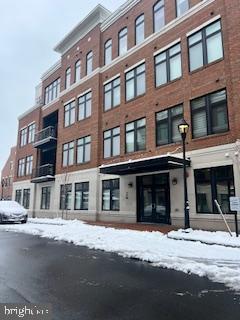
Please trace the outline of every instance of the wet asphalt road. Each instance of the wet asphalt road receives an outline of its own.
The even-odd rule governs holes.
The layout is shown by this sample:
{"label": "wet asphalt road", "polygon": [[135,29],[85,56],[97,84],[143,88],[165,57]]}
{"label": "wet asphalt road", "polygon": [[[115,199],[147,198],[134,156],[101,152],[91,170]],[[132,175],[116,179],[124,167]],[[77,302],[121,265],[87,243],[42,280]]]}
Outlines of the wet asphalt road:
{"label": "wet asphalt road", "polygon": [[220,284],[210,282],[205,278],[187,275],[183,273],[153,267],[148,264],[136,260],[126,259],[113,254],[92,250],[82,247],[23,234],[0,232],[0,303],[51,303],[53,307],[53,320],[143,320],[182,320],[235,320],[240,319],[240,296],[229,290]]}

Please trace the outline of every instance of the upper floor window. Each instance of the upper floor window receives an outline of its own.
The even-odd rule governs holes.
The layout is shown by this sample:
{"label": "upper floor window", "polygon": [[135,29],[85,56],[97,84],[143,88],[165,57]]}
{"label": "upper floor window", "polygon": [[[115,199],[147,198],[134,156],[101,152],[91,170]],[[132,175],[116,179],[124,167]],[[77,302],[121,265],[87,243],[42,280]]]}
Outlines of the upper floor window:
{"label": "upper floor window", "polygon": [[36,124],[34,123],[28,126],[28,143],[33,143],[35,139]]}
{"label": "upper floor window", "polygon": [[223,132],[228,131],[229,127],[228,126],[228,118],[227,105],[226,90],[222,90],[193,100],[191,102],[192,129],[193,138],[201,137],[204,136]]}
{"label": "upper floor window", "polygon": [[180,44],[178,44],[161,53],[155,56],[155,75],[156,87],[160,86],[166,83],[174,80],[181,77],[182,75],[181,54],[181,48]]}
{"label": "upper floor window", "polygon": [[102,210],[107,211],[119,211],[120,203],[120,189],[119,191],[120,186],[119,179],[113,179],[111,180],[106,180],[102,181]]}
{"label": "upper floor window", "polygon": [[153,17],[154,23],[154,32],[156,32],[160,30],[165,24],[165,13],[164,4],[164,0],[160,0],[155,4],[153,8],[153,12],[154,18]]}
{"label": "upper floor window", "polygon": [[79,59],[75,64],[75,82],[79,82],[81,78],[81,62]]}
{"label": "upper floor window", "polygon": [[71,210],[72,198],[72,184],[65,184],[60,186],[60,209],[63,210]]}
{"label": "upper floor window", "polygon": [[72,101],[72,102],[64,106],[64,126],[66,127],[72,125],[75,121],[75,101]]}
{"label": "upper floor window", "polygon": [[23,159],[19,159],[18,164],[18,177],[21,177],[25,175],[25,158],[21,158]]}
{"label": "upper floor window", "polygon": [[104,110],[106,111],[119,105],[120,105],[120,89],[121,91],[120,82],[120,76],[112,81],[104,85]]}
{"label": "upper floor window", "polygon": [[78,112],[78,120],[82,120],[91,116],[92,102],[92,93],[91,91],[81,96],[78,100],[79,109]]}
{"label": "upper floor window", "polygon": [[93,69],[93,52],[91,51],[87,54],[86,59],[86,75],[90,75],[88,74],[92,73]]}
{"label": "upper floor window", "polygon": [[48,86],[45,89],[45,104],[47,104],[49,103],[58,97],[60,92],[60,78],[59,78],[53,82]]}
{"label": "upper floor window", "polygon": [[104,46],[104,63],[105,65],[109,64],[112,60],[112,39],[110,39],[107,41],[106,42]]}
{"label": "upper floor window", "polygon": [[104,158],[114,157],[115,156],[120,155],[120,127],[116,127],[116,128],[111,129],[104,132],[103,137],[104,135]]}
{"label": "upper floor window", "polygon": [[143,150],[145,150],[146,146],[146,120],[147,119],[143,118],[127,124],[126,123],[125,130],[125,141],[126,153],[138,151]]}
{"label": "upper floor window", "polygon": [[139,66],[131,70],[126,73],[126,100],[128,101],[141,95],[145,93],[146,89],[145,70],[145,63],[144,63]]}
{"label": "upper floor window", "polygon": [[197,213],[206,213],[210,214],[214,213],[218,213],[214,200],[217,199],[224,213],[230,213],[230,207],[229,198],[235,195],[234,179],[233,170],[233,166],[220,166],[222,167],[217,167],[200,169],[194,170],[195,181],[196,197],[196,209]]}
{"label": "upper floor window", "polygon": [[223,58],[223,47],[222,40],[221,23],[219,19],[218,21],[213,23],[192,35],[188,39],[189,58],[190,62],[189,63],[190,71],[193,71],[203,66],[220,59]]}
{"label": "upper floor window", "polygon": [[124,28],[119,32],[118,37],[118,54],[119,56],[127,52],[128,48],[128,30],[126,26],[125,28]]}
{"label": "upper floor window", "polygon": [[189,0],[176,0],[176,11],[177,17],[181,16],[182,15],[187,11],[189,10]]}
{"label": "upper floor window", "polygon": [[184,106],[180,105],[157,113],[156,116],[156,142],[157,146],[168,144],[179,141],[181,141],[181,137],[178,129],[178,125],[181,121],[183,118],[183,107]]}
{"label": "upper floor window", "polygon": [[135,43],[136,45],[142,42],[143,42],[144,38],[145,38],[145,34],[144,19],[144,14],[140,15],[135,21]]}
{"label": "upper floor window", "polygon": [[79,164],[87,162],[89,162],[91,158],[91,136],[88,136],[78,139],[77,144],[77,163]]}
{"label": "upper floor window", "polygon": [[65,89],[69,88],[71,84],[71,69],[70,67],[66,70],[65,77]]}
{"label": "upper floor window", "polygon": [[20,131],[20,145],[21,147],[26,145],[27,144],[28,136],[28,129],[27,127],[23,129]]}
{"label": "upper floor window", "polygon": [[88,210],[89,194],[89,182],[82,182],[80,183],[76,183],[75,186],[75,202],[74,209],[77,210]]}
{"label": "upper floor window", "polygon": [[26,175],[30,175],[32,174],[33,164],[33,156],[29,156],[27,157],[26,158]]}
{"label": "upper floor window", "polygon": [[63,144],[63,158],[62,156],[63,163],[62,161],[63,167],[69,166],[74,164],[74,141],[71,142]]}

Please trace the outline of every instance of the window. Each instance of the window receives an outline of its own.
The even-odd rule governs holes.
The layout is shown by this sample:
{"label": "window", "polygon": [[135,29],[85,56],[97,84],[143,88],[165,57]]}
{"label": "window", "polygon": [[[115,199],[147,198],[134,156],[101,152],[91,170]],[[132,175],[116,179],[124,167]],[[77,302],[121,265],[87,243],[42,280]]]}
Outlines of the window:
{"label": "window", "polygon": [[145,93],[146,89],[145,70],[145,63],[141,65],[130,71],[126,73],[126,100],[128,101],[133,99]]}
{"label": "window", "polygon": [[187,11],[189,10],[189,0],[176,0],[176,11],[177,17],[181,16],[182,15]]}
{"label": "window", "polygon": [[82,120],[91,116],[92,98],[92,93],[91,91],[81,96],[78,100],[79,109],[78,116],[78,120]]}
{"label": "window", "polygon": [[22,192],[22,190],[16,190],[15,193],[15,201],[19,203],[20,204],[21,204]]}
{"label": "window", "polygon": [[91,136],[88,136],[78,139],[77,144],[77,163],[79,164],[87,162],[89,162],[91,158]]}
{"label": "window", "polygon": [[41,209],[48,210],[50,209],[50,203],[51,191],[51,187],[49,186],[45,187],[42,187],[41,204]]}
{"label": "window", "polygon": [[64,126],[67,127],[71,125],[75,122],[75,101],[72,101],[72,102],[64,106]]}
{"label": "window", "polygon": [[30,189],[24,189],[23,192],[23,206],[25,209],[29,209],[30,201]]}
{"label": "window", "polygon": [[58,97],[60,92],[60,78],[59,78],[53,82],[48,86],[45,89],[45,104],[47,104],[49,103]]}
{"label": "window", "polygon": [[33,156],[29,156],[27,157],[26,158],[26,175],[30,175],[32,174],[33,164]]}
{"label": "window", "polygon": [[106,42],[104,46],[104,63],[105,65],[109,64],[112,60],[112,39],[110,39],[107,41]]}
{"label": "window", "polygon": [[145,150],[146,146],[146,120],[147,119],[143,118],[142,119],[126,124],[126,137],[125,135],[126,141],[126,153],[138,151],[143,150]]}
{"label": "window", "polygon": [[26,145],[27,143],[28,131],[27,127],[23,129],[20,131],[20,145],[21,147]]}
{"label": "window", "polygon": [[79,59],[75,64],[75,82],[79,82],[81,78],[81,62]]}
{"label": "window", "polygon": [[74,164],[74,141],[67,143],[63,145],[63,165],[64,167],[69,166]]}
{"label": "window", "polygon": [[21,177],[25,175],[25,158],[23,158],[19,160],[18,163],[18,177]]}
{"label": "window", "polygon": [[122,55],[127,52],[128,48],[128,37],[127,33],[128,33],[127,27],[124,28],[119,32],[118,37],[118,54],[119,56]]}
{"label": "window", "polygon": [[208,135],[220,133],[228,131],[229,127],[228,126],[228,116],[227,105],[226,90],[222,90],[217,92],[209,94],[200,98],[195,99],[191,101],[192,130],[193,138],[196,138]]}
{"label": "window", "polygon": [[28,126],[28,143],[33,143],[35,138],[35,134],[36,124],[34,123]]}
{"label": "window", "polygon": [[65,77],[65,89],[68,89],[70,87],[71,83],[71,69],[70,67],[66,70]]}
{"label": "window", "polygon": [[92,74],[93,68],[93,52],[91,51],[87,54],[86,59],[86,73],[88,76],[91,72]]}
{"label": "window", "polygon": [[114,179],[112,180],[108,180],[102,181],[102,210],[107,211],[119,211],[120,194],[119,189],[119,179]]}
{"label": "window", "polygon": [[60,209],[63,210],[71,210],[72,194],[72,184],[65,184],[60,186]]}
{"label": "window", "polygon": [[217,209],[213,200],[217,199],[224,213],[230,213],[229,197],[234,196],[235,194],[233,171],[233,166],[224,166],[220,167],[209,168],[194,170],[195,179],[196,197],[196,207],[197,213],[218,213]]}
{"label": "window", "polygon": [[136,45],[142,43],[145,37],[144,16],[144,14],[140,15],[135,21],[135,43]]}
{"label": "window", "polygon": [[164,4],[164,0],[160,0],[155,4],[153,8],[154,22],[154,32],[156,32],[160,30],[165,24],[165,19]]}
{"label": "window", "polygon": [[120,82],[120,77],[104,85],[104,110],[106,111],[120,105]]}
{"label": "window", "polygon": [[190,71],[193,71],[201,67],[219,59],[223,58],[223,47],[222,43],[221,24],[220,20],[204,28],[198,32],[192,35],[188,38],[189,56]]}
{"label": "window", "polygon": [[181,54],[181,48],[180,44],[178,44],[161,53],[155,56],[155,83],[156,87],[157,87],[179,78],[182,76]]}
{"label": "window", "polygon": [[75,186],[75,210],[88,210],[89,194],[89,182],[83,182],[81,183],[76,183]]}
{"label": "window", "polygon": [[157,146],[173,143],[179,141],[181,141],[181,137],[178,128],[179,123],[180,123],[183,118],[183,107],[184,106],[180,105],[175,107],[156,113],[156,142]]}
{"label": "window", "polygon": [[120,155],[120,127],[116,127],[116,128],[111,129],[104,132],[103,137],[104,135],[104,158],[114,157],[115,156]]}

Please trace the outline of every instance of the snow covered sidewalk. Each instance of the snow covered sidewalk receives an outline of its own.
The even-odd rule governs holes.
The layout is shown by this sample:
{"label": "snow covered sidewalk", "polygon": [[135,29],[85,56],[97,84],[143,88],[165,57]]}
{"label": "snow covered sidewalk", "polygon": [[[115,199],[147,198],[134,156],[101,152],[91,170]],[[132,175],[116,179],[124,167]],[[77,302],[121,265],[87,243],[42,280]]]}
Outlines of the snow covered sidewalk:
{"label": "snow covered sidewalk", "polygon": [[176,270],[201,276],[206,276],[213,281],[220,282],[233,289],[240,291],[240,248],[231,248],[215,245],[209,245],[198,242],[184,241],[176,241],[159,232],[148,232],[128,230],[121,230],[96,226],[92,226],[79,221],[57,221],[46,219],[39,219],[36,219],[24,225],[0,225],[0,230],[26,233],[56,240],[66,241],[81,246],[86,246],[92,249],[97,249],[116,253],[124,257],[135,258],[148,262],[157,267],[162,267]]}
{"label": "snow covered sidewalk", "polygon": [[172,231],[168,233],[168,238],[171,239],[178,240],[199,241],[202,243],[213,245],[220,245],[228,247],[239,248],[240,248],[240,237],[236,237],[234,232],[232,238],[229,233],[220,231],[213,232],[198,230],[187,229],[187,230],[180,229],[177,231]]}

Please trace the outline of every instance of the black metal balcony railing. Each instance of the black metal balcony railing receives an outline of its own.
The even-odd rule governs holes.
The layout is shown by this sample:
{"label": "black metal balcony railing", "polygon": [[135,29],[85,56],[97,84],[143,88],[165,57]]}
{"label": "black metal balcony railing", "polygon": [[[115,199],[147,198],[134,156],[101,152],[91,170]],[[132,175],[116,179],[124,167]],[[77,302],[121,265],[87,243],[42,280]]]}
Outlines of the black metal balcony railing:
{"label": "black metal balcony railing", "polygon": [[41,166],[34,169],[33,170],[32,175],[32,179],[36,178],[45,177],[49,176],[52,177],[55,175],[55,166],[52,164],[47,164],[42,166]]}
{"label": "black metal balcony railing", "polygon": [[35,134],[35,139],[34,143],[37,143],[45,140],[49,138],[57,139],[56,138],[56,131],[55,127],[51,126],[48,127],[43,129]]}

